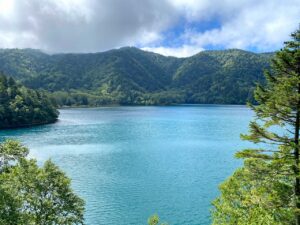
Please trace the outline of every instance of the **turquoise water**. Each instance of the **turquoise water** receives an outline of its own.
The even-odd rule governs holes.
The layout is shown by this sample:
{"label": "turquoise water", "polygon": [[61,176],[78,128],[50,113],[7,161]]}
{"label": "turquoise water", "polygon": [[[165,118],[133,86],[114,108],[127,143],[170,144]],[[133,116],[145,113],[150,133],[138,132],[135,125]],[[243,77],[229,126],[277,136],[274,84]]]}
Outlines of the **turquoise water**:
{"label": "turquoise water", "polygon": [[139,225],[146,224],[149,216],[154,213],[158,213],[162,219],[172,225],[205,225],[210,224],[210,214],[211,202],[218,194],[217,185],[233,172],[242,163],[233,157],[234,152],[248,145],[240,140],[239,134],[246,131],[253,114],[245,106],[219,106],[199,105],[197,106],[146,107],[112,107],[92,109],[61,109],[60,120],[55,124],[15,130],[0,131],[0,139],[9,138],[19,139],[31,149],[30,157],[36,157],[40,163],[49,158],[59,165],[72,179],[72,184],[75,191],[86,200],[86,211],[85,216],[87,225],[127,225],[132,224]]}

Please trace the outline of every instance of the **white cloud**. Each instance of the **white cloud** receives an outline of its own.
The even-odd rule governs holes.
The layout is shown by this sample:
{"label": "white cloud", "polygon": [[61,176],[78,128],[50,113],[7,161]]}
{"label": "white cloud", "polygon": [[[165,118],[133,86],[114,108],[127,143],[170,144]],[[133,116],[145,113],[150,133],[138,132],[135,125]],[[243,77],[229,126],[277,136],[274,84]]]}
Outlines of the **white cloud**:
{"label": "white cloud", "polygon": [[154,52],[159,54],[167,56],[184,57],[188,57],[198,53],[201,51],[205,50],[204,49],[196,46],[186,45],[182,45],[184,46],[171,48],[169,47],[146,47],[142,48],[143,50],[148,51]]}
{"label": "white cloud", "polygon": [[[170,0],[170,2],[176,8],[181,16],[186,19],[187,23],[197,23],[201,28],[201,23],[206,23],[212,21],[217,21],[221,26],[217,28],[212,28],[204,31],[200,31],[196,28],[188,27],[180,37],[183,41],[183,47],[188,46],[192,49],[204,49],[209,46],[211,48],[230,48],[253,49],[260,51],[273,51],[279,49],[283,46],[283,42],[289,39],[289,35],[298,28],[300,21],[300,0],[284,0],[286,1],[277,0],[204,0],[200,1],[194,0]],[[164,54],[169,54],[174,52],[174,55],[180,55],[180,48],[171,49],[160,46],[156,46],[156,48],[149,48],[157,52]]]}
{"label": "white cloud", "polygon": [[[22,48],[26,47],[39,48],[52,51],[73,52],[90,52],[101,51],[117,47],[142,42],[143,45],[150,42],[157,41],[160,37],[160,32],[170,26],[176,21],[176,13],[172,6],[167,1],[139,0],[38,0],[0,0],[0,12],[7,12],[0,15],[0,47],[17,47]],[[23,32],[27,34],[27,38],[24,38]]]}
{"label": "white cloud", "polygon": [[[55,52],[96,52],[129,45],[139,47],[166,55],[172,55],[182,57],[188,56],[208,47],[219,48],[231,48],[254,49],[261,51],[267,51],[279,49],[284,41],[289,38],[289,34],[297,28],[300,21],[300,0],[294,0],[165,0],[42,0],[0,0],[0,48],[25,47],[37,48]],[[171,37],[166,34],[177,26],[184,26],[183,32]],[[200,26],[214,22],[220,25],[217,27],[207,27],[204,31]]]}
{"label": "white cloud", "polygon": [[254,4],[242,8],[235,14],[231,18],[227,18],[222,21],[222,25],[219,29],[214,29],[203,32],[199,32],[187,31],[185,35],[187,40],[195,45],[204,46],[208,45],[217,46],[223,46],[227,48],[241,48],[245,49],[250,48],[255,48],[260,51],[264,51],[278,49],[283,46],[283,42],[289,38],[290,33],[297,29],[300,19],[300,1],[288,0],[281,2],[275,0],[269,1],[259,1]]}

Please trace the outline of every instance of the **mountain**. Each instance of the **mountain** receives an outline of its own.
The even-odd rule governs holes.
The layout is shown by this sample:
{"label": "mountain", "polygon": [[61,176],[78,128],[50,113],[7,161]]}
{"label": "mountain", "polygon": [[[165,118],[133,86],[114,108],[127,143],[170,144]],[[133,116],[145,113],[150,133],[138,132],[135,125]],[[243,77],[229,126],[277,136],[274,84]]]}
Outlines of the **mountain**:
{"label": "mountain", "polygon": [[272,55],[261,54],[257,54],[245,51],[233,49],[234,50],[216,51],[205,51],[184,60],[182,64],[177,70],[173,77],[173,86],[189,91],[189,96],[186,101],[193,103],[215,103],[238,104],[243,104],[248,100],[253,101],[253,92],[256,82],[261,82],[264,80],[263,71],[270,68],[270,62]]}
{"label": "mountain", "polygon": [[115,104],[161,104],[184,103],[212,103],[243,104],[247,101],[252,99],[252,92],[256,82],[263,81],[263,70],[269,68],[269,63],[273,54],[259,54],[235,49],[220,51],[204,51],[187,58],[166,57],[155,53],[145,51],[131,46],[99,53],[77,54],[46,54],[41,51],[32,49],[0,49],[0,70],[18,80],[29,88],[48,90],[55,97],[60,105],[92,105]]}

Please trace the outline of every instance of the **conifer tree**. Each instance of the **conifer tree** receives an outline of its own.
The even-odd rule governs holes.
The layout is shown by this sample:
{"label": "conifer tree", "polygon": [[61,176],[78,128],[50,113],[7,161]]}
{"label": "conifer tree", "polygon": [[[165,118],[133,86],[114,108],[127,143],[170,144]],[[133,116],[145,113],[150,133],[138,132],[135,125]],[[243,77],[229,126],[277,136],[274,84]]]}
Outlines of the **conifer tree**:
{"label": "conifer tree", "polygon": [[214,224],[291,224],[300,225],[300,169],[299,165],[300,155],[299,130],[300,130],[300,28],[296,32],[292,33],[290,41],[285,42],[284,48],[277,52],[275,57],[272,61],[272,69],[265,73],[266,79],[266,84],[258,86],[255,92],[255,98],[258,104],[251,106],[256,115],[255,120],[250,123],[250,130],[248,135],[242,135],[242,139],[250,141],[260,146],[255,149],[247,149],[237,153],[236,157],[245,159],[244,163],[244,167],[238,170],[220,187],[221,191],[221,196],[214,201],[215,208],[213,209]]}

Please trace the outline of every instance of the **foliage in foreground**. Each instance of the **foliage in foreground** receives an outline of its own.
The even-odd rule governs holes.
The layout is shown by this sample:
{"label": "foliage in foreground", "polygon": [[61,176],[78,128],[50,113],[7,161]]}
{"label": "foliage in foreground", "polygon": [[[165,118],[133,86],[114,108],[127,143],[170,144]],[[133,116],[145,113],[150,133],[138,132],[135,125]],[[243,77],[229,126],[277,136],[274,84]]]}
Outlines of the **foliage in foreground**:
{"label": "foliage in foreground", "polygon": [[[160,219],[158,215],[156,214],[152,215],[148,220],[148,225],[158,225],[160,221]],[[166,223],[162,223],[159,225],[169,225]]]}
{"label": "foliage in foreground", "polygon": [[48,123],[56,121],[58,116],[58,112],[56,108],[56,104],[45,94],[39,91],[32,90],[24,87],[24,86],[17,84],[13,78],[8,78],[0,73],[0,128],[7,128],[23,126],[31,125]]}
{"label": "foliage in foreground", "polygon": [[83,214],[84,210],[84,201],[77,196],[72,190],[70,186],[70,179],[53,163],[49,160],[44,163],[43,167],[38,167],[36,160],[27,160],[28,149],[21,145],[19,142],[8,140],[0,145],[0,225],[61,225],[84,224]]}
{"label": "foliage in foreground", "polygon": [[259,147],[256,149],[247,149],[237,153],[236,157],[244,159],[244,167],[238,170],[227,180],[220,186],[221,196],[214,201],[213,218],[213,224],[220,225],[248,225],[257,224],[286,225],[300,225],[300,168],[299,164],[300,156],[299,132],[300,124],[300,29],[292,34],[292,41],[286,42],[284,48],[276,54],[271,72],[266,72],[267,83],[266,86],[258,86],[255,93],[255,97],[259,105],[252,107],[256,114],[256,120],[250,123],[250,131],[248,135],[242,135],[242,138],[249,141],[262,144],[263,148]]}

